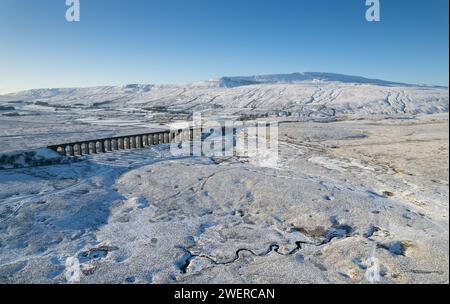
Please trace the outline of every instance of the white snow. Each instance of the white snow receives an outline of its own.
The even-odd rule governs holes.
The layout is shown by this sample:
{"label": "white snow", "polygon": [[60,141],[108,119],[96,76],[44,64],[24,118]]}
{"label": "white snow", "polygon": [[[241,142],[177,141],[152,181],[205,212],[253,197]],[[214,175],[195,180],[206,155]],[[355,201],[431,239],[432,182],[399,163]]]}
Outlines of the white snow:
{"label": "white snow", "polygon": [[[99,109],[119,109],[126,110],[149,108],[162,108],[166,110],[191,111],[200,111],[211,110],[215,113],[276,113],[285,111],[295,116],[308,117],[355,115],[415,115],[419,114],[448,113],[448,88],[417,86],[351,76],[321,73],[304,73],[302,74],[258,76],[246,77],[226,77],[211,81],[183,86],[168,85],[164,86],[140,85],[70,89],[46,89],[26,91],[8,95],[9,99],[21,101],[14,105],[17,111],[25,110],[32,105],[44,100],[50,108],[62,110],[66,107],[74,107],[78,110]],[[44,111],[49,109],[39,109]]]}
{"label": "white snow", "polygon": [[69,161],[68,158],[62,156],[56,152],[52,150],[45,148],[39,148],[32,150],[0,153],[0,169],[9,169],[18,168],[31,167],[39,165],[45,165],[58,164]]}
{"label": "white snow", "polygon": [[[295,73],[297,74],[241,77],[224,77],[220,79],[186,85],[133,85],[110,87],[47,89],[32,90],[1,96],[0,101],[0,136],[3,144],[0,151],[7,151],[28,148],[35,148],[60,142],[59,137],[71,141],[100,136],[104,137],[116,134],[160,129],[173,122],[190,120],[190,115],[194,112],[202,112],[204,116],[215,117],[239,117],[247,119],[270,116],[305,121],[328,121],[371,118],[394,118],[409,119],[423,115],[431,115],[448,114],[449,104],[449,95],[448,88],[402,84],[359,77],[325,73]],[[219,83],[231,80],[234,85],[224,85]]]}
{"label": "white snow", "polygon": [[[78,283],[124,283],[365,283],[368,260],[374,257],[380,262],[381,283],[449,283],[448,184],[448,88],[409,85],[342,75],[319,73],[224,78],[186,85],[132,85],[113,87],[33,90],[0,96],[0,221],[0,283]],[[250,157],[191,157],[171,155],[168,145],[96,155],[71,162],[49,150],[38,148],[53,144],[185,125],[195,110],[210,118],[279,120],[279,153],[250,151]],[[35,167],[26,166],[48,163],[59,164]]]}

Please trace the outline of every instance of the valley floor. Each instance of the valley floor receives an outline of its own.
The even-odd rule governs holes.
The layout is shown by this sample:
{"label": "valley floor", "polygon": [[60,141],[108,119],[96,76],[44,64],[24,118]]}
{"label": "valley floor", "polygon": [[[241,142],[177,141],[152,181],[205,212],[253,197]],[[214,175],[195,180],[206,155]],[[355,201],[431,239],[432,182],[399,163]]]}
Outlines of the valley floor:
{"label": "valley floor", "polygon": [[247,159],[176,158],[170,155],[168,147],[164,146],[99,155],[72,164],[0,171],[0,283],[67,283],[67,259],[75,256],[81,264],[80,283],[368,283],[366,273],[379,269],[380,283],[449,283],[449,148],[448,115],[402,120],[388,119],[333,122],[329,123],[285,122],[280,124],[279,162],[276,167],[267,168],[259,166]]}

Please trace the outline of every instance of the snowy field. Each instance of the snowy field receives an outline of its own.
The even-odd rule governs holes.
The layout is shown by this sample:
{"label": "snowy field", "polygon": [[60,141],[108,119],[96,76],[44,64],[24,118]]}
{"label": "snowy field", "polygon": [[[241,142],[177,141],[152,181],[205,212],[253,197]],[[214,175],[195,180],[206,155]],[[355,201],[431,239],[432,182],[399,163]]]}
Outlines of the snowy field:
{"label": "snowy field", "polygon": [[449,158],[448,88],[405,85],[332,74],[294,74],[270,76],[226,78],[183,86],[161,86],[137,85],[80,89],[35,90],[0,96],[0,156],[19,150],[27,150],[70,141],[161,129],[174,122],[189,120],[193,111],[200,111],[206,116],[236,117],[244,120],[256,118],[279,121],[279,161],[274,165],[266,167],[246,158],[173,157],[167,145],[91,156],[75,161],[60,159],[57,164],[37,167],[0,170],[0,283],[67,283],[67,259],[76,258],[81,265],[80,283],[368,283],[366,275],[375,259],[378,263],[381,283],[449,283]]}

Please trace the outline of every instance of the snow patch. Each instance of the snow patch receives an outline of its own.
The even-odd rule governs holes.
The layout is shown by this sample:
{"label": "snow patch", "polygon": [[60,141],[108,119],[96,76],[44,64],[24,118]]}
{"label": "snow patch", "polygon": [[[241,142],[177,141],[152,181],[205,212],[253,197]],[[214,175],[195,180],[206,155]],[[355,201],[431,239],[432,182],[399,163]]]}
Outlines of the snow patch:
{"label": "snow patch", "polygon": [[45,148],[41,148],[28,151],[21,151],[1,153],[0,156],[0,170],[9,169],[30,167],[44,165],[59,164],[68,162],[70,160],[66,157],[62,156],[56,152],[52,150]]}

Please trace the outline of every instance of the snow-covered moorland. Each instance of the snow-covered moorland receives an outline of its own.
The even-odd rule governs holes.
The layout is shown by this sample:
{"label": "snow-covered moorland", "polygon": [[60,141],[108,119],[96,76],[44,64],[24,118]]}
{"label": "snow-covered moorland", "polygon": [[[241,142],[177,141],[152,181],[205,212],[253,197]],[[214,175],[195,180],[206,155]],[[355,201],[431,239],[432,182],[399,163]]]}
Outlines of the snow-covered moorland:
{"label": "snow-covered moorland", "polygon": [[[366,283],[368,271],[378,270],[381,283],[449,283],[448,186],[448,88],[410,85],[343,75],[319,73],[298,74],[243,77],[228,77],[181,86],[134,85],[75,89],[41,89],[0,96],[0,155],[12,157],[22,165],[27,159],[41,162],[46,154],[44,150],[34,150],[50,144],[165,128],[167,124],[190,119],[195,110],[212,118],[225,117],[241,120],[262,119],[279,121],[279,158],[275,165],[263,166],[248,158],[174,157],[166,146],[91,156],[76,162],[55,159],[59,164],[16,169],[6,166],[0,172],[0,283],[66,283],[72,279],[68,274],[67,261],[79,261],[80,273],[74,282],[89,283]],[[42,154],[25,154],[28,149]]]}
{"label": "snow-covered moorland", "polygon": [[245,77],[227,77],[180,86],[172,85],[128,85],[124,86],[64,89],[44,89],[25,91],[0,97],[0,117],[2,145],[0,151],[21,149],[23,147],[42,147],[38,143],[54,143],[58,135],[68,140],[89,137],[95,138],[99,133],[108,136],[117,132],[153,128],[171,121],[189,119],[192,112],[201,112],[205,115],[217,115],[249,119],[268,116],[275,117],[288,117],[303,121],[352,119],[368,117],[389,117],[406,118],[425,114],[448,113],[449,103],[448,88],[410,85],[343,75],[320,73],[298,73],[287,75],[276,75]]}

